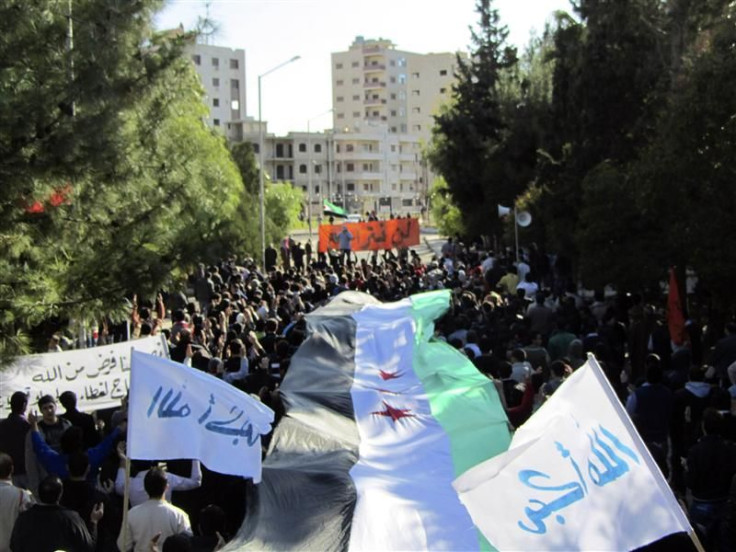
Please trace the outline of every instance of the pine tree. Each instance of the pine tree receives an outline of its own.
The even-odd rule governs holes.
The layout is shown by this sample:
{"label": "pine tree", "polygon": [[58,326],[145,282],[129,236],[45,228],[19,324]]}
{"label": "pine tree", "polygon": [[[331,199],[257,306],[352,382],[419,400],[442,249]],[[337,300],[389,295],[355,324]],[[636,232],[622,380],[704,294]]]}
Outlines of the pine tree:
{"label": "pine tree", "polygon": [[517,62],[516,50],[505,45],[508,32],[500,23],[498,11],[492,7],[492,0],[478,0],[476,9],[480,17],[478,31],[472,31],[472,48],[469,60],[458,55],[457,81],[453,88],[453,104],[434,119],[433,141],[429,157],[432,165],[446,180],[452,198],[463,214],[466,229],[471,233],[489,232],[497,221],[488,214],[496,211],[496,204],[513,199],[520,188],[517,182],[504,181],[498,168],[508,126],[503,114],[500,87],[502,73],[514,67]]}

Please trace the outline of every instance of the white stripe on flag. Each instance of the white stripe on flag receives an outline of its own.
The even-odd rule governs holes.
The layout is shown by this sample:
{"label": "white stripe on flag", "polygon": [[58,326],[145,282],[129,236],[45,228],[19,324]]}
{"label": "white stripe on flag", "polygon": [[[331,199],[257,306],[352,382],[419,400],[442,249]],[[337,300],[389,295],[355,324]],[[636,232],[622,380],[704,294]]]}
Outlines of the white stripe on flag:
{"label": "white stripe on flag", "polygon": [[476,524],[492,545],[501,550],[631,550],[676,532],[692,532],[690,525],[650,455],[614,394],[596,361],[591,357],[586,364],[566,380],[549,400],[515,434],[509,451],[471,469],[457,479],[454,485]]}
{"label": "white stripe on flag", "polygon": [[271,409],[231,385],[203,372],[174,362],[133,350],[132,357],[128,433],[128,452],[132,459],[154,460],[175,459],[199,459],[208,469],[221,473],[251,477],[258,483],[261,478],[261,435],[269,432],[275,415]]}
{"label": "white stripe on flag", "polygon": [[430,405],[422,385],[413,370],[413,358],[415,333],[411,302],[407,300],[379,306],[367,306],[353,316],[357,323],[354,382],[351,391],[360,438],[359,459],[350,472],[356,486],[358,496],[351,531],[350,550],[478,550],[479,537],[470,517],[451,485],[455,476],[449,438],[431,413]]}

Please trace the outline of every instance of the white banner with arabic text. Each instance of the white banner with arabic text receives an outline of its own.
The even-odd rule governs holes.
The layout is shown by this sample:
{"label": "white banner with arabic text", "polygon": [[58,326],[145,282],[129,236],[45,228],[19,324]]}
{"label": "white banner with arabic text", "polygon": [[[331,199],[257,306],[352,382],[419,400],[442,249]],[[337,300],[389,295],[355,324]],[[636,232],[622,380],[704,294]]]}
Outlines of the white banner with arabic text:
{"label": "white banner with arabic text", "polygon": [[261,435],[269,432],[274,419],[274,412],[258,400],[216,377],[172,361],[134,351],[132,359],[127,448],[130,458],[143,460],[196,459],[204,463],[207,468],[216,472],[252,478],[257,484],[261,478]]}
{"label": "white banner with arabic text", "polygon": [[476,525],[493,546],[502,551],[515,550],[631,550],[676,532],[693,532],[685,515],[614,393],[595,359],[591,357],[588,362],[565,381],[551,397],[515,434],[508,451],[471,469],[457,479],[454,485]]}
{"label": "white banner with arabic text", "polygon": [[78,398],[78,409],[89,412],[100,409],[118,407],[122,398],[128,393],[131,349],[142,351],[156,356],[169,358],[168,348],[164,335],[145,338],[90,348],[18,357],[11,365],[0,369],[0,418],[5,418],[10,412],[10,398],[15,391],[23,391],[29,394],[29,408],[36,408],[35,403],[42,396],[48,394],[57,398],[65,391],[74,391]]}

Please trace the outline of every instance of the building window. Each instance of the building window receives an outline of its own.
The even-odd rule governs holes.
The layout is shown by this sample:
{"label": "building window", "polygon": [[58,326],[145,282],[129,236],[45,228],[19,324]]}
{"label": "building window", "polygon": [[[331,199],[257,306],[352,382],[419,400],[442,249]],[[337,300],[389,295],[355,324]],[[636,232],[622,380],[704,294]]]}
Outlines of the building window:
{"label": "building window", "polygon": [[220,82],[219,78],[213,78],[212,81],[212,86],[215,87],[219,87],[220,83]]}
{"label": "building window", "polygon": [[396,64],[395,60],[390,60],[389,65],[392,67],[394,67]]}
{"label": "building window", "polygon": [[411,75],[412,78],[417,79],[418,79],[420,75],[419,72],[413,72]]}
{"label": "building window", "polygon": [[335,68],[339,70],[339,69],[343,69],[343,64],[341,63],[336,63]]}
{"label": "building window", "polygon": [[346,163],[346,172],[353,172],[354,170],[354,164],[352,163]]}
{"label": "building window", "polygon": [[411,96],[415,96],[415,97],[420,95],[420,91],[418,90],[412,90],[411,94],[413,95]]}
{"label": "building window", "polygon": [[353,95],[353,98],[352,96],[353,101],[359,101],[360,99],[360,95]]}
{"label": "building window", "polygon": [[336,119],[344,119],[344,114],[342,113],[337,113],[336,115]]}
{"label": "building window", "polygon": [[421,131],[421,125],[417,124],[415,125],[413,125],[412,130],[415,131]]}
{"label": "building window", "polygon": [[390,78],[390,83],[394,84],[395,82],[396,84],[396,77],[392,76]]}
{"label": "building window", "polygon": [[446,93],[446,88],[442,87],[441,89],[440,87],[440,93],[442,94]]}
{"label": "building window", "polygon": [[364,183],[363,186],[364,193],[365,192],[370,192],[370,185],[368,183]]}
{"label": "building window", "polygon": [[321,153],[322,149],[321,144],[317,143],[315,144],[314,145],[314,152],[317,153]]}
{"label": "building window", "polygon": [[404,73],[398,75],[398,80],[399,84],[406,84],[406,74],[402,74]]}
{"label": "building window", "polygon": [[260,150],[260,144],[258,143],[252,143],[252,145],[254,153],[258,154]]}
{"label": "building window", "polygon": [[239,60],[237,59],[230,59],[229,61],[230,69],[239,69]]}
{"label": "building window", "polygon": [[392,191],[396,191],[397,189],[397,185],[396,183],[392,183]]}
{"label": "building window", "polygon": [[353,78],[352,80],[352,84],[357,85],[355,84],[360,84],[360,78]]}
{"label": "building window", "polygon": [[397,65],[400,67],[405,67],[406,65],[406,59],[402,57],[400,57],[397,61]]}
{"label": "building window", "polygon": [[390,132],[392,133],[396,133],[397,131],[397,127],[394,126],[390,128]]}
{"label": "building window", "polygon": [[395,110],[391,110],[390,113],[391,116],[393,117],[397,116],[397,111]]}
{"label": "building window", "polygon": [[412,109],[412,113],[417,114],[419,114],[421,111],[420,107],[413,107]]}
{"label": "building window", "polygon": [[360,112],[358,111],[354,111],[353,113],[353,117],[360,117]]}
{"label": "building window", "polygon": [[397,99],[397,95],[394,93],[393,92],[390,96],[391,101],[392,100],[396,100]]}
{"label": "building window", "polygon": [[235,90],[239,90],[239,80],[237,79],[231,79],[231,88]]}
{"label": "building window", "polygon": [[315,174],[321,174],[322,172],[322,165],[320,164],[315,164],[314,166],[314,170]]}
{"label": "building window", "polygon": [[347,144],[346,147],[346,152],[353,152],[354,150],[354,145],[352,144]]}
{"label": "building window", "polygon": [[380,115],[379,112],[380,111],[373,111],[372,115],[375,117],[378,117]]}
{"label": "building window", "polygon": [[276,168],[276,175],[277,179],[282,180],[284,179],[284,169],[283,165],[277,165]]}
{"label": "building window", "polygon": [[213,56],[212,61],[212,66],[216,68],[219,68],[219,58],[214,58]]}
{"label": "building window", "polygon": [[336,102],[342,102],[344,101],[344,97],[340,96],[339,96],[337,97],[336,98]]}
{"label": "building window", "polygon": [[305,164],[300,164],[299,167],[299,173],[302,174],[306,174],[307,172],[307,165]]}
{"label": "building window", "polygon": [[283,144],[277,144],[276,147],[276,157],[284,157],[284,149]]}
{"label": "building window", "polygon": [[314,186],[314,192],[315,194],[319,194],[320,192],[320,187],[318,184]]}
{"label": "building window", "polygon": [[439,71],[440,76],[447,76],[448,73],[446,69],[443,69]]}
{"label": "building window", "polygon": [[239,101],[237,100],[232,100],[231,103],[231,109],[235,111],[239,110]]}
{"label": "building window", "polygon": [[391,152],[395,152],[396,150],[396,146],[397,145],[393,144],[391,146]]}
{"label": "building window", "polygon": [[336,82],[336,86],[342,86],[344,84],[343,80],[337,80]]}
{"label": "building window", "polygon": [[371,169],[371,165],[367,163],[364,163],[363,166],[363,171],[365,172],[369,172]]}
{"label": "building window", "polygon": [[213,125],[216,126],[220,127],[220,120],[216,118],[214,119],[213,120]]}
{"label": "building window", "polygon": [[219,99],[220,98],[213,98],[213,107],[219,107],[220,104]]}
{"label": "building window", "polygon": [[298,151],[301,152],[305,152],[307,151],[307,147],[306,143],[299,143],[298,147]]}
{"label": "building window", "polygon": [[198,54],[194,54],[193,56],[192,54],[192,59],[196,66],[197,65],[201,65],[201,56]]}

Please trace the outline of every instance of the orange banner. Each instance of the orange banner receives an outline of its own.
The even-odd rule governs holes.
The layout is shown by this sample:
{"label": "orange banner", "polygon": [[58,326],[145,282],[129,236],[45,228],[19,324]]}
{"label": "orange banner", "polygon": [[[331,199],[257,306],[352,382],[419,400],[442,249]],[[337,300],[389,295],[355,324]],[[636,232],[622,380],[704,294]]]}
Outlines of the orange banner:
{"label": "orange banner", "polygon": [[419,231],[419,220],[414,218],[403,218],[383,221],[377,221],[357,223],[348,223],[333,225],[320,225],[319,230],[319,252],[325,252],[331,249],[339,250],[338,235],[345,225],[354,238],[351,243],[351,251],[380,250],[414,246],[420,244]]}

